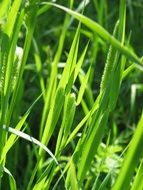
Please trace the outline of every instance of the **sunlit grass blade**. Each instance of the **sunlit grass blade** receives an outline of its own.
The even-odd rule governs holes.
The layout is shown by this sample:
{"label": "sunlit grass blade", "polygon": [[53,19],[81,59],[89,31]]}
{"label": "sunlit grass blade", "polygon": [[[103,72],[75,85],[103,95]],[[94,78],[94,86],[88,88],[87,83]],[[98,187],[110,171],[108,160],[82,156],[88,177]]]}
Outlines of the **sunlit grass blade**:
{"label": "sunlit grass blade", "polygon": [[46,120],[50,107],[50,105],[52,101],[51,97],[54,96],[56,90],[57,84],[57,77],[58,73],[57,69],[58,70],[57,66],[59,61],[60,60],[63,49],[63,48],[65,41],[66,34],[68,22],[69,22],[69,17],[70,16],[66,15],[64,22],[62,31],[59,41],[58,49],[57,50],[53,61],[51,67],[52,65],[50,77],[49,79],[48,88],[45,93],[46,93],[45,98],[46,101],[45,102],[42,116],[40,130],[40,139],[42,136],[42,132],[43,134],[44,127]]}
{"label": "sunlit grass blade", "polygon": [[94,104],[91,110],[89,111],[88,112],[85,116],[79,123],[71,133],[67,140],[66,144],[65,145],[65,146],[68,145],[69,142],[73,140],[74,136],[75,137],[82,127],[84,127],[84,125],[87,121],[88,122],[98,109],[99,107],[99,103],[101,96],[102,95],[99,95]]}
{"label": "sunlit grass blade", "polygon": [[17,17],[20,6],[22,1],[20,0],[14,0],[10,11],[8,17],[8,19],[6,24],[4,33],[9,37],[11,37],[11,36],[13,32],[14,25]]}
{"label": "sunlit grass blade", "polygon": [[[80,162],[78,166],[78,178],[81,183],[83,181],[90,164],[95,154],[103,136],[109,114],[107,110],[101,117],[100,116],[98,122],[96,122],[96,125],[94,127],[94,131],[92,131],[92,132],[87,140],[84,145],[83,150],[81,157]],[[90,150],[89,148],[90,146]]]}
{"label": "sunlit grass blade", "polygon": [[[65,88],[68,82],[67,79],[71,80],[70,79],[70,78],[73,74],[74,69],[75,69],[77,58],[78,51],[79,45],[79,41],[80,29],[80,25],[79,23],[77,30],[72,44],[70,50],[67,60],[64,70],[62,74],[61,81],[60,79],[59,86]],[[72,80],[73,82],[73,79]]]}
{"label": "sunlit grass blade", "polygon": [[[6,120],[5,116],[7,115],[7,109],[8,105],[9,93],[7,93],[7,83],[9,80],[11,73],[8,73],[9,70],[11,70],[12,61],[9,59],[12,59],[13,61],[16,43],[18,37],[18,33],[21,25],[21,21],[23,17],[23,14],[21,14],[17,28],[17,29],[14,30],[14,25],[15,25],[18,12],[18,11],[20,7],[21,1],[19,1],[15,0],[12,5],[11,9],[8,15],[7,21],[3,30],[3,33],[1,41],[1,63],[0,69],[1,67],[0,74],[0,80],[4,80],[2,81],[1,82],[2,90],[1,94],[2,104],[2,112],[1,123],[5,123],[6,125]],[[10,50],[10,44],[12,40],[12,34],[14,39],[13,41],[13,45]],[[17,32],[16,33],[16,35],[14,34],[13,36],[13,31]],[[10,55],[7,54],[11,53],[10,54]],[[12,18],[13,16],[13,20]],[[7,63],[8,62],[10,63]]]}
{"label": "sunlit grass blade", "polygon": [[[56,126],[56,124],[60,115],[63,105],[65,97],[65,92],[63,88],[59,88],[55,96],[55,100],[54,100],[50,110],[49,113],[46,123],[46,124],[42,138],[41,142],[46,145],[47,145]],[[41,153],[41,148],[40,150],[40,155]]]}
{"label": "sunlit grass blade", "polygon": [[123,79],[127,77],[131,72],[132,71],[136,69],[134,68],[136,68],[134,64],[131,64],[128,68],[127,67],[123,73],[123,77],[122,75]]}
{"label": "sunlit grass blade", "polygon": [[80,87],[77,99],[77,105],[79,105],[81,103],[85,90],[87,86],[88,80],[90,75],[91,69],[91,67],[90,67],[87,72],[87,73],[84,77],[81,82],[81,87]]}
{"label": "sunlit grass blade", "polygon": [[91,112],[89,112],[81,121],[75,128],[72,132],[67,140],[66,144],[65,145],[65,146],[69,144],[73,139],[79,131],[84,125],[90,116],[91,114]]}
{"label": "sunlit grass blade", "polygon": [[[18,36],[22,25],[22,22],[24,17],[24,13],[22,10],[21,13],[18,18],[15,24],[17,26],[14,29],[14,35],[12,36],[11,45],[9,52],[8,58],[7,60],[7,64],[5,69],[4,78],[4,88],[3,86],[4,96],[6,96],[8,100],[11,93],[12,87],[13,83],[12,85],[12,80],[13,80],[16,74],[16,70],[19,66],[17,61],[17,65],[15,69],[15,73],[13,70],[16,55],[16,51],[17,51],[16,45],[18,40]],[[17,58],[17,59],[21,59],[19,58],[21,57]],[[19,62],[21,61],[19,60],[18,60]]]}
{"label": "sunlit grass blade", "polygon": [[[11,48],[7,47],[8,49],[6,50],[6,55],[3,56],[6,58],[1,62],[2,66],[3,69],[0,71],[1,83],[1,120],[1,124],[8,124],[10,120],[8,110],[9,103],[9,99],[11,94],[13,83],[14,78],[16,74],[17,69],[13,72],[14,63],[13,63],[15,58],[16,42],[17,44],[18,35],[22,22],[23,16],[24,18],[24,14],[22,11],[17,21],[15,24],[16,25],[16,29],[14,29],[15,34],[14,32],[13,38],[11,41]],[[6,132],[4,131],[0,134],[0,138],[2,142],[1,145],[5,142],[6,134]],[[7,55],[7,52],[9,52],[9,55]],[[5,52],[3,52],[4,54],[5,54]],[[3,57],[2,55],[1,59]],[[1,148],[3,147],[2,145]]]}
{"label": "sunlit grass blade", "polygon": [[[126,61],[126,57],[123,55],[122,54],[120,58],[120,55],[117,51],[114,60],[114,67],[111,76],[110,80],[110,84],[112,87],[110,91],[111,94],[110,95],[109,106],[111,111],[114,110],[118,97],[119,92],[122,80],[122,77],[125,66]],[[126,19],[126,1],[120,1],[119,21],[118,31],[118,35],[117,37],[120,42],[121,40],[121,44],[124,45],[125,37],[125,29],[126,23],[125,25]],[[114,32],[116,33],[116,29]],[[120,62],[120,64],[117,63]]]}
{"label": "sunlit grass blade", "polygon": [[70,133],[73,122],[74,117],[76,108],[75,96],[74,94],[70,94],[70,95],[66,97],[65,102],[64,109],[63,118],[61,126],[58,137],[57,141],[56,150],[56,155],[60,152],[65,145],[65,144],[67,140],[67,138]]}
{"label": "sunlit grass blade", "polygon": [[137,126],[135,133],[130,143],[129,148],[126,155],[121,169],[119,173],[119,175],[116,181],[114,186],[113,186],[112,190],[118,190],[122,189],[125,190],[130,189],[130,183],[132,179],[133,175],[133,174],[138,163],[140,159],[143,155],[143,151],[141,151],[143,146],[143,127],[142,129],[143,121],[143,114],[142,114]]}
{"label": "sunlit grass blade", "polygon": [[[1,127],[4,125],[6,125],[8,120],[8,113],[9,99],[10,95],[9,91],[7,87],[7,83],[11,77],[11,73],[8,73],[8,71],[12,69],[11,68],[12,63],[10,60],[10,58],[14,59],[14,48],[13,46],[10,52],[10,47],[12,41],[12,37],[15,37],[14,40],[14,46],[16,46],[16,44],[18,33],[20,28],[21,27],[17,26],[17,32],[14,28],[15,24],[16,24],[16,20],[18,16],[18,12],[20,8],[21,2],[21,0],[15,0],[12,5],[7,17],[7,20],[4,26],[4,28],[2,32],[1,44],[0,63],[0,79],[2,84],[1,85],[1,109],[1,115],[0,121]],[[2,130],[0,134],[0,145],[1,143],[0,150],[0,159],[1,161],[1,157],[3,150],[2,150],[5,144],[7,137],[7,132]],[[21,13],[21,15],[18,24],[21,25],[21,21],[23,17]],[[1,186],[1,180],[2,174],[0,171],[0,188]],[[4,162],[0,162],[1,166],[4,166]],[[16,35],[14,36],[14,31],[16,31]],[[10,89],[11,87],[11,83],[9,83]]]}
{"label": "sunlit grass blade", "polygon": [[85,58],[85,56],[87,52],[88,46],[88,44],[87,44],[83,52],[82,53],[82,54],[79,59],[75,67],[74,80],[75,81],[80,71],[82,65]]}
{"label": "sunlit grass blade", "polygon": [[[89,28],[94,32],[95,32],[102,38],[107,42],[110,44],[126,56],[127,56],[127,58],[132,60],[132,61],[136,63],[139,68],[143,69],[143,64],[141,60],[137,55],[132,52],[126,47],[121,44],[118,40],[111,35],[100,25],[94,21],[83,15],[69,9],[63,6],[56,4],[50,3],[48,3],[47,4],[52,5],[63,10],[67,12],[73,16]],[[43,3],[44,4],[46,4],[47,3]]]}
{"label": "sunlit grass blade", "polygon": [[77,178],[76,174],[76,170],[73,160],[72,162],[71,160],[70,165],[67,178],[66,179],[66,188],[68,189],[75,190],[79,190]]}
{"label": "sunlit grass blade", "polygon": [[[50,177],[50,173],[52,169],[53,164],[51,162],[48,167],[46,169],[41,175],[40,177],[35,184],[33,188],[33,190],[37,190],[42,187],[43,189],[45,187],[47,176],[48,174]],[[32,189],[28,187],[28,190]]]}
{"label": "sunlit grass blade", "polygon": [[[9,116],[10,118],[13,112],[14,107],[18,93],[19,87],[21,83],[21,81],[23,74],[25,66],[28,56],[31,44],[33,37],[34,30],[35,26],[36,19],[38,8],[37,4],[36,4],[33,9],[29,12],[27,12],[28,20],[27,18],[25,25],[26,23],[26,29],[27,29],[26,33],[26,37],[24,43],[23,54],[20,67],[19,72],[19,74],[15,85],[16,85],[17,89],[16,87],[15,89],[12,96],[9,110]],[[35,2],[39,2],[37,1],[39,0],[35,1]]]}
{"label": "sunlit grass blade", "polygon": [[76,33],[70,50],[66,64],[62,74],[61,79],[58,85],[55,95],[55,97],[53,97],[53,100],[51,108],[49,112],[44,131],[42,138],[42,143],[47,145],[54,130],[59,117],[61,112],[62,107],[64,103],[65,90],[68,85],[68,92],[71,89],[74,81],[71,77],[73,74],[75,68],[78,50],[79,39],[80,29],[80,24],[79,26]]}
{"label": "sunlit grass blade", "polygon": [[10,3],[10,0],[5,0],[7,1],[2,1],[0,4],[0,21],[2,18],[3,17],[7,14],[8,10],[8,7]]}
{"label": "sunlit grass blade", "polygon": [[142,159],[139,167],[138,167],[136,175],[132,185],[131,190],[138,190],[136,189],[141,190],[143,189],[143,180],[142,182],[143,176],[143,171],[142,173],[143,169],[143,161]]}

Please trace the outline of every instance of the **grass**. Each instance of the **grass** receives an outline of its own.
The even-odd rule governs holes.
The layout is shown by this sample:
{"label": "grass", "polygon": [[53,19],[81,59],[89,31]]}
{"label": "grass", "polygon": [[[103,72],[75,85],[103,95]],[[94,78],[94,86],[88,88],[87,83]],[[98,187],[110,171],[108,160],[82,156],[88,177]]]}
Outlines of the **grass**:
{"label": "grass", "polygon": [[143,157],[142,148],[143,126],[142,101],[142,77],[143,63],[141,55],[143,50],[140,41],[140,25],[136,20],[142,13],[142,3],[137,0],[133,2],[122,0],[114,5],[106,0],[83,1],[79,3],[72,0],[67,1],[51,2],[36,0],[23,1],[19,0],[10,1],[6,0],[0,3],[0,109],[0,189],[8,189],[12,190],[21,189],[33,190],[45,189],[96,190],[111,190],[129,189],[134,190],[143,188],[142,177]]}

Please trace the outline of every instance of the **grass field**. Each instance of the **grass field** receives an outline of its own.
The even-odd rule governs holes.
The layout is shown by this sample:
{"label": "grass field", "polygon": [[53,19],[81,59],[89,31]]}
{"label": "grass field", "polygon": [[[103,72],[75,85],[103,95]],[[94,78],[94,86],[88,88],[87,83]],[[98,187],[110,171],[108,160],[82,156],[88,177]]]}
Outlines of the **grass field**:
{"label": "grass field", "polygon": [[143,190],[143,184],[143,115],[142,111],[143,83],[143,42],[142,38],[143,22],[143,0],[118,0],[113,1],[101,0],[85,0],[81,1],[67,0],[52,1],[34,0],[2,0],[0,4],[0,189],[5,190],[99,190]]}

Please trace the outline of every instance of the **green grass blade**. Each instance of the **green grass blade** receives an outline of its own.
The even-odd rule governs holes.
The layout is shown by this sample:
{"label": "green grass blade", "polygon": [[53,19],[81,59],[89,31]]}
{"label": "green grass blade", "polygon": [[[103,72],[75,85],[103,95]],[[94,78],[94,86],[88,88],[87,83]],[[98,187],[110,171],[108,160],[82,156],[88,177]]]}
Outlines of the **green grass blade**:
{"label": "green grass blade", "polygon": [[17,190],[16,183],[16,182],[13,176],[10,171],[6,168],[4,166],[4,169],[3,169],[6,174],[8,174],[9,178],[10,188],[12,190]]}
{"label": "green grass blade", "polygon": [[[3,148],[3,149],[0,162],[2,162],[5,158],[7,153],[16,141],[17,139],[17,137],[16,136],[11,134],[7,140],[4,147]],[[27,111],[22,117],[18,123],[15,127],[16,130],[21,130],[23,125],[24,125],[25,122],[31,111],[39,99],[41,98],[42,94],[33,102],[33,103]]]}
{"label": "green grass blade", "polygon": [[[122,67],[118,64],[114,70],[113,71],[111,77],[110,82],[109,84],[111,88],[109,94],[110,92],[109,99],[109,107],[110,111],[113,111],[116,105],[116,103],[118,98],[121,82],[121,76],[119,70],[120,72],[120,67]],[[115,61],[115,65],[116,64],[121,60],[117,58]]]}
{"label": "green grass blade", "polygon": [[70,164],[67,177],[66,180],[66,188],[68,189],[75,190],[79,190],[77,179],[76,173],[76,169],[73,161],[71,161]]}
{"label": "green grass blade", "polygon": [[[116,54],[116,50],[110,45],[106,61],[104,71],[102,77],[101,83],[100,85],[101,91],[103,91],[106,89],[108,82],[109,84],[109,79],[111,75],[113,69],[115,56]],[[118,20],[114,28],[113,35],[114,36],[116,37],[118,33],[118,29],[119,23]]]}
{"label": "green grass blade", "polygon": [[[7,21],[4,27],[3,33],[1,41],[1,48],[0,67],[0,81],[2,78],[1,96],[1,117],[0,121],[1,125],[6,125],[8,120],[8,110],[10,93],[11,83],[9,83],[9,90],[7,82],[9,81],[12,82],[9,80],[11,77],[11,73],[7,73],[7,71],[11,70],[12,67],[11,66],[12,64],[10,58],[14,59],[14,47],[10,50],[10,46],[12,41],[12,39],[15,47],[16,45],[17,38],[20,27],[18,25],[16,30],[14,28],[20,7],[21,3],[21,0],[14,0],[8,15],[7,17]],[[2,149],[6,141],[7,137],[7,133],[6,131],[2,131],[0,134],[0,145],[1,143],[0,150],[0,158],[1,160]],[[21,15],[18,23],[20,26],[22,18],[22,13]],[[15,31],[16,31],[16,36],[13,35]],[[14,40],[11,38],[14,36]],[[13,51],[13,54],[10,54],[12,53]]]}
{"label": "green grass blade", "polygon": [[[11,148],[16,141],[16,136],[12,135],[11,134],[7,141],[4,147],[3,148],[3,149],[1,157],[1,163],[5,158],[7,153]],[[27,115],[24,115],[18,123],[15,129],[21,129],[25,122],[29,114],[25,114]],[[5,127],[4,129],[6,130]]]}
{"label": "green grass blade", "polygon": [[[94,32],[95,32],[103,39],[114,47],[122,53],[129,59],[136,63],[139,68],[142,69],[143,69],[143,64],[141,60],[135,53],[131,52],[128,48],[124,46],[115,38],[104,29],[104,28],[94,21],[83,15],[69,9],[63,6],[51,3],[47,3],[47,4],[52,5],[63,10],[67,12],[71,15],[75,17],[77,19],[82,23],[85,25]],[[44,2],[43,4],[45,4]]]}
{"label": "green grass blade", "polygon": [[98,109],[99,107],[99,102],[101,97],[101,93],[97,98],[92,108],[85,116],[75,128],[72,132],[67,140],[65,147],[70,141],[74,140],[73,139],[81,128],[82,128],[87,121],[90,120],[90,119],[95,113]]}
{"label": "green grass blade", "polygon": [[123,76],[122,76],[124,80],[131,72],[132,71],[136,69],[134,68],[136,68],[134,64],[130,65],[128,68],[127,67],[123,73]]}
{"label": "green grass blade", "polygon": [[114,186],[113,186],[112,190],[121,190],[119,189],[125,190],[130,189],[130,183],[132,179],[133,175],[133,174],[138,163],[140,158],[142,157],[143,153],[142,149],[143,145],[143,127],[142,129],[143,121],[143,114],[142,114],[137,126],[135,133],[130,143],[129,148],[127,152],[127,154],[125,158],[121,169],[119,173],[119,175],[116,181]]}
{"label": "green grass blade", "polygon": [[59,61],[60,60],[63,49],[63,48],[65,41],[66,34],[67,30],[67,26],[69,21],[69,15],[66,15],[66,17],[64,21],[62,32],[59,40],[59,45],[55,56],[52,64],[51,73],[49,80],[48,87],[46,94],[46,98],[45,98],[46,100],[44,105],[44,109],[43,111],[41,123],[40,130],[40,137],[41,139],[44,127],[46,120],[50,107],[51,101],[52,103],[51,97],[55,94],[57,82],[57,72],[58,74],[57,68],[58,70],[57,66]]}
{"label": "green grass blade", "polygon": [[[111,111],[114,110],[118,97],[119,92],[121,83],[122,81],[122,77],[125,66],[126,61],[126,57],[123,55],[122,54],[120,59],[120,55],[117,51],[117,54],[115,58],[115,64],[114,69],[111,75],[111,79],[110,84],[112,87],[110,93],[111,93],[110,96],[109,106]],[[123,1],[121,0],[120,3],[119,21],[119,25],[118,40],[121,41],[121,44],[124,44],[125,38],[125,30],[126,12],[126,1],[124,0]],[[120,64],[117,63],[120,62]]]}
{"label": "green grass blade", "polygon": [[78,94],[77,101],[77,105],[79,105],[81,103],[85,90],[87,86],[88,80],[90,75],[91,69],[91,65],[90,67],[87,72],[87,73],[84,77],[81,82],[81,86]]}
{"label": "green grass blade", "polygon": [[[16,26],[14,30],[14,35],[12,37],[11,46],[9,52],[6,68],[5,72],[4,81],[4,96],[8,96],[9,98],[12,88],[12,81],[15,75],[14,70],[13,72],[14,62],[16,51],[16,46],[18,39],[18,37],[20,30],[23,20],[24,16],[24,12],[22,10],[21,13],[18,18],[17,22],[15,24]],[[18,68],[18,65],[17,66]]]}
{"label": "green grass blade", "polygon": [[94,129],[89,137],[85,143],[84,146],[81,157],[80,162],[78,166],[78,178],[81,183],[83,181],[90,164],[95,154],[103,136],[109,114],[107,110],[100,118],[99,116],[98,122],[95,123]]}
{"label": "green grass blade", "polygon": [[143,171],[142,173],[143,169],[143,160],[142,160],[139,167],[137,171],[137,173],[135,177],[134,181],[132,185],[131,190],[142,190],[143,188],[143,179],[142,181],[143,177]]}
{"label": "green grass blade", "polygon": [[0,2],[0,21],[2,17],[5,16],[5,15],[8,11],[8,7],[11,1],[12,0],[7,0]]}
{"label": "green grass blade", "polygon": [[125,25],[126,19],[126,0],[122,0],[120,1],[119,16],[119,34],[118,39],[122,42],[120,43],[124,44],[125,38],[125,27],[126,23]]}
{"label": "green grass blade", "polygon": [[29,135],[25,133],[14,128],[8,127],[8,131],[13,134],[24,139],[33,143],[36,145],[37,145],[50,155],[52,157],[56,164],[58,164],[58,161],[57,160],[51,151],[43,144],[39,141],[33,137],[32,137]]}
{"label": "green grass blade", "polygon": [[[34,30],[35,26],[36,19],[38,7],[36,3],[31,11],[30,9],[30,12],[27,12],[27,17],[28,17],[26,21],[27,30],[26,37],[24,44],[23,54],[20,67],[19,72],[19,73],[16,83],[16,87],[13,93],[11,100],[9,111],[9,115],[10,119],[13,112],[15,103],[17,98],[19,87],[21,83],[21,81],[23,74],[25,66],[28,56],[31,44],[33,37]],[[35,3],[39,1],[38,0],[36,1],[35,2]],[[32,4],[32,1],[31,2]]]}
{"label": "green grass blade", "polygon": [[41,92],[42,90],[44,101],[46,101],[45,98],[46,100],[45,93],[44,94],[43,91],[44,93],[45,92],[45,88],[44,79],[42,75],[42,63],[39,51],[38,46],[35,40],[33,40],[33,45],[35,50],[34,53],[35,62],[37,70],[39,77],[40,84],[41,90]]}
{"label": "green grass blade", "polygon": [[78,132],[84,125],[90,116],[91,114],[90,110],[89,112],[81,121],[75,128],[71,134],[70,135],[65,145],[65,146],[69,144],[69,142],[71,142],[74,137],[75,137]]}
{"label": "green grass blade", "polygon": [[74,83],[76,79],[79,73],[79,72],[84,60],[88,47],[88,44],[87,44],[80,57],[77,63],[75,68],[74,81]]}
{"label": "green grass blade", "polygon": [[66,64],[65,68],[64,69],[61,79],[59,83],[59,86],[65,88],[67,84],[68,78],[69,80],[72,74],[73,74],[73,70],[75,69],[77,57],[78,49],[79,41],[80,27],[80,23],[79,25],[76,32],[72,45],[70,49],[70,50]]}
{"label": "green grass blade", "polygon": [[101,184],[98,188],[98,190],[105,190],[109,180],[110,180],[111,176],[110,172],[108,175],[107,173],[107,175],[104,180],[103,180]]}
{"label": "green grass blade", "polygon": [[67,61],[63,72],[62,75],[60,82],[59,82],[55,97],[55,99],[53,99],[53,102],[47,119],[45,128],[43,134],[42,139],[42,143],[44,144],[48,144],[49,141],[54,130],[60,114],[62,107],[64,103],[64,98],[66,86],[68,88],[68,92],[70,90],[73,84],[74,78],[70,76],[75,76],[73,75],[76,63],[77,55],[78,51],[79,37],[80,29],[80,25],[79,25],[72,44]]}
{"label": "green grass blade", "polygon": [[10,11],[8,17],[7,23],[6,24],[4,33],[9,37],[11,37],[11,36],[13,32],[14,25],[18,14],[18,10],[19,11],[22,0],[14,0]]}
{"label": "green grass blade", "polygon": [[[56,100],[54,100],[52,105],[47,119],[45,128],[43,134],[41,142],[46,145],[47,145],[55,128],[57,122],[61,112],[63,105],[65,97],[65,92],[63,88],[59,88],[56,94],[55,99]],[[40,148],[40,152],[41,154],[41,150]]]}
{"label": "green grass blade", "polygon": [[66,97],[64,108],[63,118],[61,126],[58,137],[56,148],[56,156],[58,152],[60,152],[63,147],[64,147],[71,130],[71,126],[72,126],[75,113],[76,107],[75,96],[74,94],[70,94],[70,95]]}

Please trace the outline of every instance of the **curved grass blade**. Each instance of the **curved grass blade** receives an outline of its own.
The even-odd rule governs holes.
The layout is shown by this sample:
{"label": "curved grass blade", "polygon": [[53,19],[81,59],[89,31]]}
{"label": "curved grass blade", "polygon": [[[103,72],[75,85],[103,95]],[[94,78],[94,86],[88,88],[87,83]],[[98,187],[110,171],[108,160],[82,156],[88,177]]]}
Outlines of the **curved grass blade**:
{"label": "curved grass blade", "polygon": [[[15,135],[11,134],[7,140],[4,147],[3,148],[0,162],[2,162],[4,160],[7,153],[16,141],[17,139],[17,137]],[[30,113],[33,107],[41,97],[43,95],[41,94],[33,103],[27,111],[22,117],[20,121],[18,123],[15,128],[17,130],[21,130],[21,129]],[[6,128],[5,126],[2,127]]]}
{"label": "curved grass blade", "polygon": [[44,152],[46,152],[50,155],[57,165],[59,165],[57,159],[56,158],[50,150],[51,149],[49,149],[43,144],[39,141],[33,137],[32,137],[29,135],[23,132],[18,130],[11,127],[6,128],[4,127],[2,128],[5,130],[9,130],[7,131],[15,135],[24,139],[33,143],[37,145],[42,149],[46,151]]}
{"label": "curved grass blade", "polygon": [[47,4],[52,5],[63,10],[67,12],[78,20],[85,25],[94,32],[98,34],[100,37],[108,43],[110,44],[126,56],[127,56],[127,58],[133,61],[139,68],[143,70],[143,63],[139,57],[134,53],[131,51],[125,46],[115,38],[107,31],[100,25],[94,21],[85,16],[74,11],[63,6],[56,4],[52,3],[48,3],[44,2],[41,4]]}
{"label": "curved grass blade", "polygon": [[5,167],[3,168],[5,169],[3,169],[6,174],[8,174],[9,178],[10,188],[12,190],[17,190],[16,183],[16,182],[13,176],[9,170]]}

